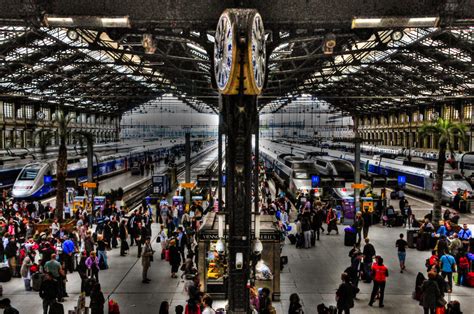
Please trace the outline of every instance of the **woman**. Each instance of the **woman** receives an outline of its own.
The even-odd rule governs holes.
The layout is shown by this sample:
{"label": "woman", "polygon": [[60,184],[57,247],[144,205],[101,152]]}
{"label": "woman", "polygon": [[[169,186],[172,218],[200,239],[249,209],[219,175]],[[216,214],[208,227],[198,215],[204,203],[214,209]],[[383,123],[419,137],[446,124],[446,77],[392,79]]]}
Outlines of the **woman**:
{"label": "woman", "polygon": [[31,273],[30,269],[33,264],[30,257],[28,256],[26,256],[23,261],[20,271],[21,277],[22,277],[24,281],[25,291],[31,291],[32,289],[30,284],[31,282]]}
{"label": "woman", "polygon": [[337,235],[338,234],[339,234],[337,226],[337,216],[335,211],[334,211],[331,206],[328,210],[327,216],[326,218],[326,222],[328,226],[327,231],[327,235],[329,235],[332,230],[335,230]]}
{"label": "woman", "polygon": [[96,281],[99,282],[99,275],[98,277],[99,269],[99,259],[96,255],[96,252],[92,251],[90,254],[90,255],[86,260],[86,266],[90,273],[90,278],[95,277]]}
{"label": "woman", "polygon": [[179,277],[176,274],[178,271],[181,261],[181,256],[179,250],[176,246],[176,239],[171,239],[169,245],[169,262],[171,266],[171,278],[175,278]]}
{"label": "woman", "polygon": [[302,306],[300,302],[300,298],[299,298],[298,294],[294,293],[290,295],[290,304],[288,312],[288,314],[304,314]]}
{"label": "woman", "polygon": [[424,314],[435,314],[437,305],[437,302],[441,295],[440,290],[436,281],[437,274],[431,270],[428,274],[428,279],[423,283],[421,288],[422,296],[420,301],[420,305],[422,305],[424,310]]}
{"label": "woman", "polygon": [[101,285],[97,282],[93,287],[91,292],[90,301],[91,314],[103,314],[104,312],[104,307],[105,299],[103,294],[101,290]]}
{"label": "woman", "polygon": [[162,249],[162,260],[164,257],[165,251],[168,244],[167,242],[168,240],[167,234],[167,230],[165,229],[163,224],[161,224],[160,227],[160,232],[159,237]]}
{"label": "woman", "polygon": [[350,314],[350,308],[354,307],[354,289],[350,282],[350,279],[347,273],[342,273],[341,278],[342,282],[339,287],[336,293],[336,298],[337,304],[338,314],[343,314],[341,313]]}
{"label": "woman", "polygon": [[159,313],[160,314],[169,314],[169,303],[167,301],[163,301],[160,306]]}

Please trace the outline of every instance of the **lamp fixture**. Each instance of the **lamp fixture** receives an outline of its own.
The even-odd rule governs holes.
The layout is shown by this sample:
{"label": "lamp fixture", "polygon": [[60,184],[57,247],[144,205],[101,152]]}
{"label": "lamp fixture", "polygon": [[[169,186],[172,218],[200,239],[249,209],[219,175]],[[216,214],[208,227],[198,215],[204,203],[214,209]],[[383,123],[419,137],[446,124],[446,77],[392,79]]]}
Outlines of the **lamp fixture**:
{"label": "lamp fixture", "polygon": [[352,21],[352,29],[361,28],[385,28],[418,27],[437,27],[439,23],[440,17],[431,17],[372,17],[354,17]]}
{"label": "lamp fixture", "polygon": [[49,27],[63,27],[68,28],[73,27],[96,28],[130,28],[131,26],[130,21],[128,16],[111,17],[89,16],[57,16],[45,14],[44,19],[44,24]]}
{"label": "lamp fixture", "polygon": [[142,44],[146,54],[154,54],[157,48],[156,45],[156,41],[153,36],[152,34],[145,34],[143,35]]}
{"label": "lamp fixture", "polygon": [[330,33],[325,36],[325,38],[323,48],[323,53],[326,54],[332,54],[334,49],[336,45],[336,35],[332,33]]}

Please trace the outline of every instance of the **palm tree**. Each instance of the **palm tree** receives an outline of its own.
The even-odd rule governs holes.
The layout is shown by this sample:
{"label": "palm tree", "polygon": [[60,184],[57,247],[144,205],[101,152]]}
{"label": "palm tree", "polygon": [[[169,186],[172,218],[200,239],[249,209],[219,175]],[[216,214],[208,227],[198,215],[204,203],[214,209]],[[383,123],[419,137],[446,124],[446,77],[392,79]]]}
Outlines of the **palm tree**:
{"label": "palm tree", "polygon": [[37,145],[40,149],[40,151],[43,157],[43,159],[46,159],[46,155],[47,149],[51,142],[51,140],[54,136],[53,132],[49,130],[42,129],[40,130],[35,132],[34,137],[38,139],[37,141]]}
{"label": "palm tree", "polygon": [[61,221],[63,216],[64,201],[65,197],[66,189],[67,167],[67,140],[70,134],[69,125],[73,118],[72,116],[66,115],[62,109],[58,109],[55,114],[54,122],[55,122],[57,128],[59,140],[59,147],[57,163],[57,167],[56,176],[57,180],[56,193],[56,218]]}
{"label": "palm tree", "polygon": [[438,224],[441,219],[442,213],[442,189],[444,172],[446,160],[446,153],[448,148],[453,155],[453,147],[455,140],[459,138],[464,141],[467,129],[466,125],[460,123],[456,123],[449,120],[448,119],[438,118],[435,123],[424,123],[419,130],[420,137],[425,137],[432,134],[438,141],[439,151],[437,165],[437,171],[434,180],[433,188],[434,194],[433,217],[433,223]]}

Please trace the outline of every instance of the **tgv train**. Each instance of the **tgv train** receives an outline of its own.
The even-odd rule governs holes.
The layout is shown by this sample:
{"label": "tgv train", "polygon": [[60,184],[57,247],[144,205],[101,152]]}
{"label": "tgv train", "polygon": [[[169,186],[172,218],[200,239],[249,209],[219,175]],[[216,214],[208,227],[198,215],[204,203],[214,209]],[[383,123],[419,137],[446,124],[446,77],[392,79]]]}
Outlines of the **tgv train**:
{"label": "tgv train", "polygon": [[[132,161],[139,160],[143,160],[152,156],[161,156],[179,151],[184,151],[184,140],[167,140],[162,142],[141,147],[125,153],[114,153],[96,157],[94,177],[102,177],[106,175],[111,175],[115,172],[119,172],[130,165]],[[13,185],[12,194],[13,198],[22,199],[32,198],[36,199],[41,198],[53,192],[55,187],[51,184],[56,173],[56,160],[33,162],[24,166]],[[77,181],[84,181],[87,177],[87,159],[83,158],[79,159],[73,157],[68,159],[68,178],[77,178]],[[209,145],[211,142],[205,141],[203,145],[201,140],[200,147]]]}
{"label": "tgv train", "polygon": [[312,188],[312,184],[311,180],[313,175],[319,175],[313,161],[305,160],[301,157],[297,157],[292,154],[277,154],[269,149],[260,147],[259,152],[265,163],[265,168],[272,169],[277,177],[286,188],[288,193],[292,196],[295,197],[298,192],[307,192]]}
{"label": "tgv train", "polygon": [[[360,161],[361,173],[371,175],[381,175],[386,177],[397,178],[402,175],[406,180],[406,189],[412,192],[432,198],[433,196],[433,188],[434,176],[436,172],[436,165],[422,160],[417,162],[413,160],[411,161],[400,159],[394,159],[382,158],[379,154],[372,157],[362,155]],[[446,169],[443,180],[442,195],[442,200],[446,202],[452,202],[453,198],[456,194],[458,189],[466,190],[472,195],[472,189],[468,182],[462,177],[459,171]],[[332,150],[326,150],[330,156],[346,160],[354,163],[354,154]]]}
{"label": "tgv train", "polygon": [[346,181],[353,181],[354,177],[354,167],[351,162],[333,157],[329,156],[327,152],[316,152],[308,152],[304,154],[304,160],[313,160],[316,168],[321,176],[334,177],[342,178]]}

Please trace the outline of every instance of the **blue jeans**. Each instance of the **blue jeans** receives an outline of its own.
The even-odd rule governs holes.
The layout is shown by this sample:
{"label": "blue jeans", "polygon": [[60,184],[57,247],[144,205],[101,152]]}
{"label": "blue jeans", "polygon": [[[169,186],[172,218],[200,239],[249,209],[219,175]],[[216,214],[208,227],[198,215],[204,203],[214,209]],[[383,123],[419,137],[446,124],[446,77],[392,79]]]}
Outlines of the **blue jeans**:
{"label": "blue jeans", "polygon": [[105,268],[108,268],[107,257],[106,251],[98,251],[100,250],[97,251],[99,259],[103,259],[104,264]]}
{"label": "blue jeans", "polygon": [[398,252],[398,258],[400,262],[405,262],[406,256],[406,252]]}

